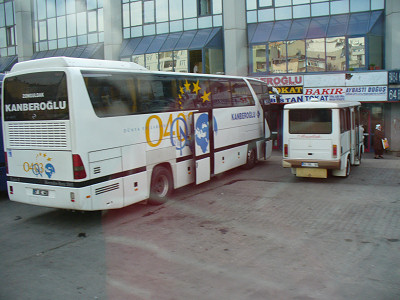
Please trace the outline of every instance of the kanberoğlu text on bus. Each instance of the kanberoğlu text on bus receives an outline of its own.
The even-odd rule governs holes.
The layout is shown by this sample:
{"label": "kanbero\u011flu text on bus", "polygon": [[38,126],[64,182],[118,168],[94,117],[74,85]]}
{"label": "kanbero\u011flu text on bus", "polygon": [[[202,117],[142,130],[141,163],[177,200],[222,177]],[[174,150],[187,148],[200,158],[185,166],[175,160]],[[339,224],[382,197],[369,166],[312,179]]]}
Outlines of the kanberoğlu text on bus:
{"label": "kanbero\u011flu text on bus", "polygon": [[360,165],[362,156],[364,150],[363,135],[364,131],[360,123],[360,108],[361,104],[357,102],[335,101],[310,101],[308,102],[288,104],[284,106],[283,143],[283,167],[287,168],[291,168],[293,174],[299,177],[306,177],[327,178],[329,170],[333,176],[341,176],[346,177],[350,175],[351,165]]}
{"label": "kanbero\u011flu text on bus", "polygon": [[272,147],[271,135],[266,118],[269,102],[269,88],[263,81],[241,77],[161,72],[150,71],[134,63],[113,61],[59,57],[55,57],[17,63],[4,78],[2,112],[9,198],[14,201],[50,207],[77,210],[99,210],[119,208],[148,199],[149,203],[161,203],[168,199],[174,189],[193,183],[199,184],[208,180],[214,175],[242,165],[251,168],[257,161],[270,158]]}

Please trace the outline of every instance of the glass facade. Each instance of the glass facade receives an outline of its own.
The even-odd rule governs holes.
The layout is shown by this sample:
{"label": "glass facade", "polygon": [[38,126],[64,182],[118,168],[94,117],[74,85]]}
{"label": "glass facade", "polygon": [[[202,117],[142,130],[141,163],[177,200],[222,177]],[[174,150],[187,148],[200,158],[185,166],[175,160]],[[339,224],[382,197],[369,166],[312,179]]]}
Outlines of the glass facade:
{"label": "glass facade", "polygon": [[374,10],[384,10],[385,0],[246,0],[247,23],[258,23],[262,22],[301,18],[323,16],[342,14],[360,12]]}
{"label": "glass facade", "polygon": [[[385,0],[277,0],[273,1],[263,0],[246,0],[246,7],[249,43],[249,74],[265,74],[340,71],[368,69],[372,65],[383,69],[383,37],[384,28],[383,21]],[[261,48],[266,47],[265,57],[261,57]]]}
{"label": "glass facade", "polygon": [[14,7],[14,0],[0,0],[0,57],[15,56],[16,54],[16,40],[15,30]]}
{"label": "glass facade", "polygon": [[222,0],[129,0],[122,0],[123,22],[123,38],[126,39],[144,36],[163,34],[177,32],[207,28],[222,27]]}
{"label": "glass facade", "polygon": [[34,47],[34,51],[38,52],[85,45],[99,43],[104,41],[103,6],[103,0],[32,0],[33,8]]}
{"label": "glass facade", "polygon": [[224,71],[223,60],[222,34],[218,33],[217,29],[222,30],[222,0],[122,0],[122,17],[124,45],[121,54],[121,60],[136,62],[151,70],[202,73],[216,73]]}

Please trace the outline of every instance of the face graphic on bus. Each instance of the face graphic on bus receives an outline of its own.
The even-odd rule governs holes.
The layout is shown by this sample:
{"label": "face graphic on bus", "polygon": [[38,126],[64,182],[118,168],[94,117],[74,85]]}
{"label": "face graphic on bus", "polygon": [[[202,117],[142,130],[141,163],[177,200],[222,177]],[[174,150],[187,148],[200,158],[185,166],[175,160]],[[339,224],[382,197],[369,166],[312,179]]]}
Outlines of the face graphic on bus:
{"label": "face graphic on bus", "polygon": [[208,116],[207,114],[203,114],[201,115],[200,115],[196,122],[195,133],[196,143],[200,146],[203,153],[205,153],[207,149],[209,142],[209,131]]}

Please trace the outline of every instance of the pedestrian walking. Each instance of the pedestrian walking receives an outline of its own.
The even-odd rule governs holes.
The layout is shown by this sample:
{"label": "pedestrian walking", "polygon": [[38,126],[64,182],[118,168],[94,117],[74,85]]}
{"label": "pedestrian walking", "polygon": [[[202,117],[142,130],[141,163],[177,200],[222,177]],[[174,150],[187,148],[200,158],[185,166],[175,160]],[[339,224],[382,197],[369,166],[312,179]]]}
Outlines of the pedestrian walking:
{"label": "pedestrian walking", "polygon": [[384,148],[383,147],[382,141],[384,138],[384,134],[382,130],[382,128],[380,124],[377,124],[375,129],[373,141],[375,157],[374,158],[376,159],[383,158],[383,152]]}

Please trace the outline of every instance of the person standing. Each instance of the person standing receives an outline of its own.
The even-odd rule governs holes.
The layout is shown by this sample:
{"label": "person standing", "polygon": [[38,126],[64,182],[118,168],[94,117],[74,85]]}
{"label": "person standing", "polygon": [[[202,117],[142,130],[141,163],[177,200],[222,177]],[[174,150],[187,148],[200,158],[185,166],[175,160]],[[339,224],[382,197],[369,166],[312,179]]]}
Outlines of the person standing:
{"label": "person standing", "polygon": [[383,158],[383,148],[382,139],[384,139],[384,132],[383,134],[382,128],[380,124],[377,124],[375,129],[373,143],[374,147],[375,159]]}

